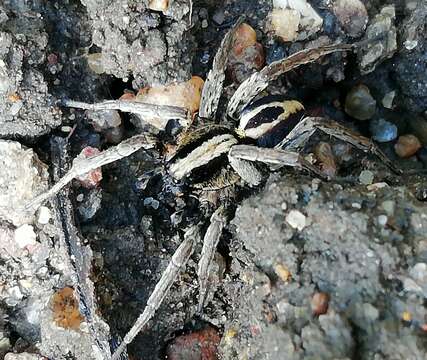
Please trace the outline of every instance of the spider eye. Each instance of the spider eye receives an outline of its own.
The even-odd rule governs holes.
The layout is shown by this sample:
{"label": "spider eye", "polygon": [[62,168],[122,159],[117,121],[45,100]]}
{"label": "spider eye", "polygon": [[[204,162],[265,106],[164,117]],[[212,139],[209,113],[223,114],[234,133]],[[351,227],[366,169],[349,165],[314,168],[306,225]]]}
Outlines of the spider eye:
{"label": "spider eye", "polygon": [[269,101],[265,99],[262,99],[258,102],[254,103],[251,107],[246,109],[243,111],[240,119],[239,128],[244,131],[246,137],[255,139],[259,139],[273,132],[280,128],[280,135],[283,137],[287,135],[296,125],[302,118],[304,110],[303,104],[295,100],[275,101]]}

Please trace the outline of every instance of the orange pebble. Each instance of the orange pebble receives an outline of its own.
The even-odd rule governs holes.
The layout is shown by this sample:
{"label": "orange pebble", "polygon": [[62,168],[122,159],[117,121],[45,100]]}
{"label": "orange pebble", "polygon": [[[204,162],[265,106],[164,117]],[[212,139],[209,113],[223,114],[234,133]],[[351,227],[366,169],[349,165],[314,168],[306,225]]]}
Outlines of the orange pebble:
{"label": "orange pebble", "polygon": [[422,146],[421,142],[419,140],[416,136],[410,134],[406,135],[400,136],[397,142],[394,147],[397,155],[402,158],[407,158],[413,156]]}
{"label": "orange pebble", "polygon": [[63,328],[77,330],[79,329],[81,323],[84,319],[79,310],[79,305],[75,297],[73,288],[69,287],[64,288],[59,290],[53,295],[52,300],[52,308],[54,315],[54,319],[57,325]]}
{"label": "orange pebble", "polygon": [[318,316],[326,313],[328,309],[329,303],[329,295],[326,293],[320,292],[318,292],[313,295],[311,302],[311,306],[313,314],[313,315]]}
{"label": "orange pebble", "polygon": [[238,56],[242,53],[244,49],[255,44],[257,39],[256,33],[254,29],[250,25],[243,23],[238,27],[234,36],[233,51],[234,55]]}

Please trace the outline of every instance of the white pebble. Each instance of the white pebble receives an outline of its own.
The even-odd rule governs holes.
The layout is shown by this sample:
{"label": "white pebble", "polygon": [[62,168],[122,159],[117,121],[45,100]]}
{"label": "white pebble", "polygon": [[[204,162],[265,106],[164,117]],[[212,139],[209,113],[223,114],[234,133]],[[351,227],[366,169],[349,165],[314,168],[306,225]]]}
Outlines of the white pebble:
{"label": "white pebble", "polygon": [[292,228],[297,229],[300,231],[306,226],[306,216],[299,211],[297,210],[291,210],[286,217],[287,222]]}
{"label": "white pebble", "polygon": [[374,179],[374,173],[371,171],[367,170],[363,170],[360,174],[359,177],[359,181],[363,184],[368,185],[372,184],[372,183]]}
{"label": "white pebble", "polygon": [[30,245],[35,245],[36,243],[36,235],[34,231],[32,226],[30,225],[25,224],[17,228],[14,235],[15,241],[20,248],[24,248]]}
{"label": "white pebble", "polygon": [[43,206],[41,206],[38,211],[37,220],[39,224],[43,224],[43,225],[48,223],[51,217],[51,213],[49,209],[47,207]]}
{"label": "white pebble", "polygon": [[385,226],[387,224],[388,218],[386,215],[382,215],[378,216],[378,224],[381,226]]}

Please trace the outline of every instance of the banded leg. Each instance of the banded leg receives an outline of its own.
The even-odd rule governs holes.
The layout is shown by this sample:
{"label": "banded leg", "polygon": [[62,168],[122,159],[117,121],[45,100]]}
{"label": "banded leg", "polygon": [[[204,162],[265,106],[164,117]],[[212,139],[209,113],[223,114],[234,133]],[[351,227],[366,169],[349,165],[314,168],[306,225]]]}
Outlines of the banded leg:
{"label": "banded leg", "polygon": [[395,173],[401,173],[401,170],[396,167],[393,163],[371,140],[352,131],[332,120],[324,118],[314,117],[309,117],[304,119],[287,135],[285,139],[275,147],[278,148],[294,151],[303,147],[316,130],[319,130],[327,134],[350,144],[358,149],[368,153],[372,153]]}
{"label": "banded leg", "polygon": [[181,107],[166,105],[158,105],[129,100],[109,100],[98,103],[91,104],[78,101],[64,99],[60,102],[62,106],[96,111],[105,110],[119,110],[119,111],[131,113],[139,115],[143,120],[158,129],[164,130],[169,120],[174,119],[178,120],[181,126],[188,127],[190,118],[186,109]]}
{"label": "banded leg", "polygon": [[148,322],[153,316],[162,303],[179,274],[181,270],[186,264],[193,251],[194,243],[199,240],[199,230],[198,226],[193,226],[184,234],[184,240],[177,249],[171,259],[167,267],[163,273],[153,292],[149,298],[146,306],[142,314],[138,318],[133,326],[123,339],[123,341],[114,353],[111,360],[118,360],[121,354]]}
{"label": "banded leg", "polygon": [[228,103],[227,114],[232,118],[237,119],[241,111],[261,92],[267,88],[268,84],[276,79],[281,75],[289,71],[302,65],[316,61],[321,57],[328,54],[339,51],[348,51],[353,49],[356,45],[346,44],[337,44],[313,48],[305,49],[289,56],[289,57],[276,61],[265,67],[260,71],[253,74],[240,85]]}
{"label": "banded leg", "polygon": [[222,206],[215,211],[211,217],[209,226],[205,234],[203,241],[203,246],[200,260],[198,264],[199,297],[198,310],[200,313],[204,306],[209,293],[209,275],[212,263],[223,229],[226,224],[225,208]]}
{"label": "banded leg", "polygon": [[262,148],[250,145],[236,145],[231,148],[229,155],[230,157],[253,162],[261,162],[271,166],[288,166],[297,168],[307,170],[315,174],[320,178],[327,179],[327,177],[318,169],[302,157],[299,153],[291,151],[279,149]]}
{"label": "banded leg", "polygon": [[26,211],[31,209],[36,210],[44,202],[56,194],[76,177],[81,176],[101,166],[114,162],[130,155],[142,148],[147,149],[152,149],[155,145],[155,139],[146,135],[136,135],[123,141],[119,144],[88,158],[78,158],[74,159],[71,169],[48,191],[39,195],[28,203],[22,211]]}
{"label": "banded leg", "polygon": [[199,116],[203,118],[214,119],[217,110],[220,97],[222,92],[223,84],[225,77],[225,72],[227,65],[230,51],[233,44],[234,34],[243,21],[243,17],[240,17],[230,30],[226,34],[222,41],[213,61],[212,69],[209,72],[202,91],[200,107],[199,112]]}

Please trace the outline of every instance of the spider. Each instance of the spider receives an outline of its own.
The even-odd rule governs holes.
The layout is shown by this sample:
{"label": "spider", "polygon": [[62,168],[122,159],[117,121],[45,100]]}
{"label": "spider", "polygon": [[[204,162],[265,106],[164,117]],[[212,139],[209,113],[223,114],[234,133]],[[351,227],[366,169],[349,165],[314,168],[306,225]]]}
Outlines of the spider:
{"label": "spider", "polygon": [[[213,122],[216,117],[224,80],[228,57],[236,30],[244,19],[239,19],[222,40],[203,88],[200,106],[196,121],[208,125],[194,129],[188,127],[189,117],[184,109],[171,106],[162,106],[126,101],[107,101],[95,104],[89,104],[68,100],[61,101],[64,106],[94,110],[115,109],[140,115],[144,120],[161,129],[165,128],[169,120],[174,119],[189,129],[181,137],[174,155],[167,160],[167,173],[176,181],[187,181],[191,188],[214,191],[239,182],[253,187],[259,185],[263,178],[259,163],[274,169],[284,166],[288,166],[306,170],[324,179],[324,174],[301,156],[299,151],[317,129],[346,142],[365,152],[371,152],[395,172],[399,172],[385,155],[369,139],[354,133],[332,120],[318,117],[304,117],[304,106],[296,100],[279,100],[268,97],[253,101],[270,83],[284,73],[301,65],[309,63],[335,51],[350,51],[360,44],[338,44],[303,50],[281,60],[274,62],[253,74],[239,86],[227,104],[226,116],[239,123],[235,130]],[[184,233],[184,239],[177,249],[148,300],[145,308],[112,356],[111,360],[117,360],[126,347],[145,326],[159,308],[172,285],[192,254],[194,245],[201,237],[198,225],[193,225]],[[36,208],[74,178],[98,167],[125,157],[142,148],[154,148],[156,140],[146,134],[135,136],[88,159],[76,159],[68,173],[47,192],[34,199],[26,208]],[[226,205],[222,204],[214,211],[203,239],[201,256],[198,266],[199,294],[198,310],[202,310],[208,294],[208,273],[223,229],[227,222],[225,213]],[[276,137],[280,133],[279,141],[273,141],[271,135]]]}

